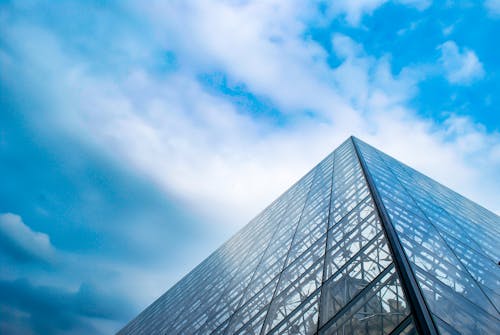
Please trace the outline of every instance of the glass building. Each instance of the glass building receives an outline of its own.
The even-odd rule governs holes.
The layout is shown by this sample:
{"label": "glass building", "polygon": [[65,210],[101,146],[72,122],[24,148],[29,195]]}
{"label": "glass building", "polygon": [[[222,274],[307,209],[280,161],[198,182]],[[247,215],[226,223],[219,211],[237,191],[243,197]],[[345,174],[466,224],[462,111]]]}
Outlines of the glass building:
{"label": "glass building", "polygon": [[422,334],[500,334],[500,217],[352,136],[224,244],[121,330],[119,334]]}

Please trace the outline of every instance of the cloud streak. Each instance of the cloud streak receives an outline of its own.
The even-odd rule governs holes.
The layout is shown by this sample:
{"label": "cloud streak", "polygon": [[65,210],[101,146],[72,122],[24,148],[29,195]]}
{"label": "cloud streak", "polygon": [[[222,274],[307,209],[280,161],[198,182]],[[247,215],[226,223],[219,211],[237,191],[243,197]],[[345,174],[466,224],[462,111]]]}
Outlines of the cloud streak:
{"label": "cloud streak", "polygon": [[[0,330],[5,334],[22,332],[38,334],[60,334],[68,331],[74,334],[100,333],[105,328],[111,331],[117,326],[112,322],[102,322],[98,320],[122,320],[130,314],[129,302],[117,296],[102,292],[98,292],[92,285],[83,284],[75,291],[67,291],[57,287],[43,286],[35,286],[25,279],[10,281],[0,280],[0,306],[3,316],[0,317]],[[99,330],[87,320],[95,318],[101,329]]]}
{"label": "cloud streak", "polygon": [[43,233],[34,231],[23,222],[20,216],[10,213],[0,214],[0,248],[7,254],[19,261],[36,261],[51,262],[54,258],[56,253],[51,243],[48,235]]}

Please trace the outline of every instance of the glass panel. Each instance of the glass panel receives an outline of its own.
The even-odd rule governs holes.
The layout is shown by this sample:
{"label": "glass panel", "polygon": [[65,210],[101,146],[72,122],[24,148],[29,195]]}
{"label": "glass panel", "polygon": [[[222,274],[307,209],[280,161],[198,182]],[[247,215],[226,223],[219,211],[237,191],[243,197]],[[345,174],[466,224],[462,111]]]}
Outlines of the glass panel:
{"label": "glass panel", "polygon": [[379,276],[376,281],[366,287],[339,312],[328,322],[320,329],[319,334],[388,334],[398,326],[409,314],[409,309],[405,300],[394,268],[390,267]]}
{"label": "glass panel", "polygon": [[492,213],[436,182],[377,150],[357,140],[362,156],[367,164],[369,173],[374,177],[376,187],[380,194],[406,254],[421,286],[425,298],[439,328],[442,333],[453,334],[457,332],[463,334],[493,334],[500,324],[500,274],[498,270],[498,262],[500,255],[500,217]]}
{"label": "glass panel", "polygon": [[[320,321],[322,333],[346,331],[385,333],[395,328],[402,334],[411,332],[407,308],[394,271],[392,260],[384,233],[351,140],[347,140],[275,201],[175,285],[122,330],[120,334],[148,334],[152,333],[175,334],[317,334]],[[486,264],[487,250],[478,245],[474,249],[482,258],[468,252],[461,253],[464,262],[482,264],[482,269],[492,271]],[[482,271],[473,274],[486,286],[494,290],[495,280],[488,279]],[[390,189],[390,173],[381,174],[379,178],[388,193]],[[386,195],[396,202],[404,195],[404,186],[399,186],[395,196]],[[417,201],[408,206],[399,206],[408,212],[421,203]],[[481,220],[490,220],[483,212]],[[422,200],[422,206],[432,206]],[[473,233],[466,235],[475,241]],[[450,238],[458,238],[451,233]]]}
{"label": "glass panel", "polygon": [[240,329],[244,326],[251,320],[260,314],[264,309],[270,301],[273,295],[277,282],[277,278],[276,278],[257,294],[238,310],[231,319],[229,327],[227,331],[228,334],[232,334]]}
{"label": "glass panel", "polygon": [[333,273],[339,269],[350,259],[370,242],[376,235],[382,235],[381,227],[379,222],[374,213],[356,226],[351,226],[351,222],[340,223],[331,230],[328,234],[329,239],[328,244],[332,244],[331,248],[327,251],[327,256],[328,260],[326,264],[326,278],[329,278]]}
{"label": "glass panel", "polygon": [[316,333],[318,316],[318,303],[319,291],[314,294],[299,308],[293,313],[282,321],[279,325],[267,334],[292,334],[311,335]]}
{"label": "glass panel", "polygon": [[320,325],[323,325],[351,300],[357,294],[367,286],[388,266],[393,263],[384,236],[381,234],[371,242],[367,247],[362,250],[347,264],[324,284],[322,289]]}
{"label": "glass panel", "polygon": [[405,326],[404,328],[393,331],[391,335],[418,335],[418,333],[414,324],[412,318],[408,318],[409,322],[404,322],[403,320],[403,324],[405,324]]}
{"label": "glass panel", "polygon": [[266,323],[264,325],[264,333],[266,333],[276,326],[289,315],[320,287],[322,280],[323,266],[322,262],[316,262],[303,276],[289,286],[279,295],[274,298],[269,309]]}

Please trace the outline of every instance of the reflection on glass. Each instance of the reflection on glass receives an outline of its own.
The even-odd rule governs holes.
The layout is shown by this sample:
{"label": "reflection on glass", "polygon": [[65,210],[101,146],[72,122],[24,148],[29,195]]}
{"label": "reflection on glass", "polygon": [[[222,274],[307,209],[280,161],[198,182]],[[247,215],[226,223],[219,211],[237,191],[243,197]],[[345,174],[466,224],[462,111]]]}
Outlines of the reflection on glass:
{"label": "reflection on glass", "polygon": [[360,155],[365,161],[369,171],[363,171],[350,138],[264,210],[255,218],[124,328],[119,334],[392,334],[417,334],[416,325],[405,296],[378,211],[365,178],[366,172],[371,175],[390,221],[402,246],[418,283],[416,289],[422,292],[439,334],[493,334],[500,329],[499,313],[500,303],[500,273],[497,263],[500,258],[500,219],[495,215],[386,155],[357,140]]}

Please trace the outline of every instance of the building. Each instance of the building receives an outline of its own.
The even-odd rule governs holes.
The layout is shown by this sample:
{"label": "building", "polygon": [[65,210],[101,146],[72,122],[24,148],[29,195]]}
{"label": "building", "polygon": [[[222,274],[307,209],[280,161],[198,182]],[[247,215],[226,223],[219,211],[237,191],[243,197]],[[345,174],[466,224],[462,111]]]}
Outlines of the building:
{"label": "building", "polygon": [[352,136],[205,260],[121,330],[119,334],[473,334],[500,334],[500,217],[357,139]]}

